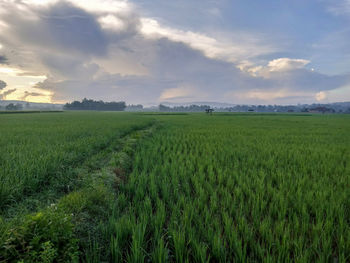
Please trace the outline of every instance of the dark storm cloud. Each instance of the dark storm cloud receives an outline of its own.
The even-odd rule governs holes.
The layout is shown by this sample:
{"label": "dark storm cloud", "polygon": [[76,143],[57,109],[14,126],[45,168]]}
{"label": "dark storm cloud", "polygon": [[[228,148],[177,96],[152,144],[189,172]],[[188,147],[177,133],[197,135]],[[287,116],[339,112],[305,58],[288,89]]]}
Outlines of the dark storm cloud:
{"label": "dark storm cloud", "polygon": [[2,55],[0,55],[0,64],[7,64],[8,62],[8,60],[6,56]]}
{"label": "dark storm cloud", "polygon": [[67,2],[61,2],[42,8],[24,6],[26,12],[14,5],[6,3],[0,3],[7,12],[0,17],[9,27],[5,28],[4,34],[0,35],[0,41],[4,43],[6,54],[11,60],[13,65],[32,72],[38,71],[42,74],[49,74],[53,75],[58,74],[60,78],[65,75],[71,76],[74,74],[78,77],[81,72],[80,68],[86,68],[87,74],[91,74],[91,67],[84,65],[89,62],[93,56],[105,56],[107,51],[108,41],[106,34],[102,29],[95,16]]}
{"label": "dark storm cloud", "polygon": [[39,16],[42,24],[50,35],[51,44],[56,45],[64,49],[72,49],[86,54],[99,55],[105,55],[107,47],[107,39],[99,24],[94,16],[66,2],[59,2],[46,10],[39,13]]}
{"label": "dark storm cloud", "polygon": [[1,80],[0,81],[0,90],[6,88],[7,87],[7,83]]}
{"label": "dark storm cloud", "polygon": [[14,36],[27,45],[42,46],[50,49],[54,48],[68,52],[74,51],[80,53],[94,55],[101,55],[105,54],[107,45],[107,40],[105,35],[95,17],[91,14],[67,2],[59,2],[44,8],[31,8],[25,12],[14,5],[3,3],[4,7],[9,11],[1,17],[6,23],[10,25],[10,32],[15,36],[7,35],[1,37],[6,45],[7,40],[14,40]]}

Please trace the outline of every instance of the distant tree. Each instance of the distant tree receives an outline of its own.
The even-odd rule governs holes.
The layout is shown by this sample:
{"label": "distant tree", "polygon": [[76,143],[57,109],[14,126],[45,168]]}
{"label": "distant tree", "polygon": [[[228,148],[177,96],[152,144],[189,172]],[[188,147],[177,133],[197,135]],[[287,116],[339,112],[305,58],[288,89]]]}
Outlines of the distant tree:
{"label": "distant tree", "polygon": [[162,104],[160,104],[159,107],[159,111],[168,112],[166,111],[171,111],[171,108]]}
{"label": "distant tree", "polygon": [[139,111],[143,110],[143,105],[139,104],[135,105],[131,104],[133,105],[128,105],[125,110],[130,111]]}
{"label": "distant tree", "polygon": [[23,110],[23,105],[18,103],[19,104],[16,104],[17,111],[18,110]]}
{"label": "distant tree", "polygon": [[5,108],[7,110],[11,110],[15,111],[17,110],[21,110],[23,109],[23,105],[21,104],[16,104],[16,105],[12,103],[8,104]]}
{"label": "distant tree", "polygon": [[198,105],[180,106],[171,107],[161,104],[158,106],[159,110],[159,111],[166,112],[202,112],[211,107],[207,105]]}
{"label": "distant tree", "polygon": [[17,109],[15,105],[16,104],[11,103],[6,106],[5,107],[6,110],[16,110]]}
{"label": "distant tree", "polygon": [[124,111],[126,107],[126,103],[124,101],[116,102],[110,102],[96,101],[89,99],[84,98],[81,102],[77,101],[72,101],[74,102],[65,104],[64,109],[71,110],[87,110],[106,111]]}

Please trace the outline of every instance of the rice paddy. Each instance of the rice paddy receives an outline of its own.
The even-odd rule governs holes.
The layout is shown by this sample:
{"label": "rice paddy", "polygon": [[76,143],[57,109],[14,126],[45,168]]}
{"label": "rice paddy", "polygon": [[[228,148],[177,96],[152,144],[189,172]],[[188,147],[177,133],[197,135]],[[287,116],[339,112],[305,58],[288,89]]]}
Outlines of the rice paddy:
{"label": "rice paddy", "polygon": [[[1,115],[0,138],[0,200],[3,224],[0,228],[0,262],[23,260],[27,262],[63,262],[67,261],[100,262],[348,262],[350,258],[350,134],[350,115],[215,114],[211,116],[202,114],[173,115],[125,113],[64,113],[57,114]],[[63,217],[67,224],[58,224]],[[47,223],[56,226],[48,230]],[[61,240],[70,245],[62,246]]]}

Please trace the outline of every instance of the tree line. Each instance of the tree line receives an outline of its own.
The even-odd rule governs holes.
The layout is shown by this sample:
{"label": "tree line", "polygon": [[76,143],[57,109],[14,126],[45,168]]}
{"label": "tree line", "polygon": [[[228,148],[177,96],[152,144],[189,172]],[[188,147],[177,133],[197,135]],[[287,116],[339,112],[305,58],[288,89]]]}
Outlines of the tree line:
{"label": "tree line", "polygon": [[126,103],[124,101],[114,102],[105,102],[101,100],[100,101],[96,101],[91,99],[88,99],[84,98],[81,102],[79,101],[74,101],[71,103],[67,103],[64,105],[64,109],[69,110],[86,110],[107,111],[124,111],[126,107]]}
{"label": "tree line", "polygon": [[11,103],[9,104],[4,107],[0,106],[0,110],[4,110],[2,109],[9,111],[18,111],[23,110],[23,105],[19,103],[15,104],[13,103]]}
{"label": "tree line", "polygon": [[206,105],[197,105],[181,106],[177,106],[171,107],[161,104],[159,106],[158,105],[159,111],[166,112],[205,112],[206,110],[211,108],[210,106]]}

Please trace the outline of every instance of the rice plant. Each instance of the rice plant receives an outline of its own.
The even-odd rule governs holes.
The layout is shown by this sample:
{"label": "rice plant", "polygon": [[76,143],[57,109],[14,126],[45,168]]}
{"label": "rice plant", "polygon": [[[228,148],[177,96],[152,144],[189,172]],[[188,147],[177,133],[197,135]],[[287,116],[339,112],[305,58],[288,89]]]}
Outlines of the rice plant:
{"label": "rice plant", "polygon": [[[72,241],[79,239],[79,251],[73,251],[74,259],[79,255],[80,261],[91,262],[341,262],[350,262],[350,133],[350,117],[346,115],[216,114],[209,116],[202,114],[172,115],[117,113],[77,113],[10,115],[1,115],[0,138],[0,204],[3,218],[0,217],[0,241],[11,233],[20,233],[24,223],[6,223],[7,219],[39,209],[46,202],[57,201],[59,212],[48,213],[54,219],[67,214],[74,226],[71,230]],[[53,244],[44,230],[45,244],[38,246],[39,254],[48,258],[59,254]],[[136,131],[125,140],[125,134],[150,126],[155,120],[160,127],[145,139]],[[37,218],[34,213],[24,218]]]}

